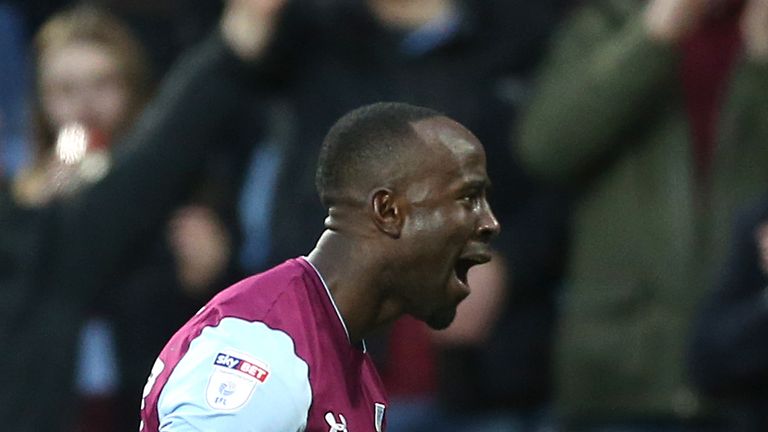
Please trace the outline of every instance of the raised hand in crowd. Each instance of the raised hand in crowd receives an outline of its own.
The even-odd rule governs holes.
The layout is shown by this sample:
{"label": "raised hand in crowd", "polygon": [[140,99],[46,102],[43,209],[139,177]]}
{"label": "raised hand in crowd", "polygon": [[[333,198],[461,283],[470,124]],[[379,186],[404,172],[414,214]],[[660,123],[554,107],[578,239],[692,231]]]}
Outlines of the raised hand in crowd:
{"label": "raised hand in crowd", "polygon": [[232,251],[232,241],[221,220],[210,207],[198,205],[188,205],[177,210],[173,216],[168,227],[169,244],[175,260],[177,273],[182,287],[186,294],[193,298],[203,298],[209,293],[208,288],[226,270]]}
{"label": "raised hand in crowd", "polygon": [[651,38],[660,42],[673,43],[680,41],[693,32],[702,24],[705,19],[715,13],[724,2],[723,0],[710,1],[706,0],[652,0],[647,6],[643,17],[647,30]]}
{"label": "raised hand in crowd", "polygon": [[279,16],[288,0],[229,0],[221,18],[221,29],[224,39],[233,51],[244,60],[256,60],[264,51],[269,44],[279,22]]}
{"label": "raised hand in crowd", "polygon": [[755,231],[755,238],[759,255],[759,263],[760,267],[764,273],[768,275],[768,222],[763,222]]}
{"label": "raised hand in crowd", "polygon": [[768,0],[748,0],[740,22],[742,38],[744,42],[745,52],[750,59],[761,63],[768,63]]}

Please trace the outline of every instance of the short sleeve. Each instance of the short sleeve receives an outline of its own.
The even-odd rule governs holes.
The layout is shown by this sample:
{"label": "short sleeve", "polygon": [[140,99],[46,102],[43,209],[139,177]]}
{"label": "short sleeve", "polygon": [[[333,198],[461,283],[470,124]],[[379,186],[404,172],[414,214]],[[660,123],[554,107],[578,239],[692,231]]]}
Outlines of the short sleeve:
{"label": "short sleeve", "polygon": [[189,349],[173,370],[159,396],[158,403],[159,430],[167,432],[190,431],[301,431],[305,429],[312,396],[307,363],[296,354],[294,342],[286,332],[273,329],[260,322],[251,322],[232,317],[221,319],[218,326],[205,328],[191,343]]}

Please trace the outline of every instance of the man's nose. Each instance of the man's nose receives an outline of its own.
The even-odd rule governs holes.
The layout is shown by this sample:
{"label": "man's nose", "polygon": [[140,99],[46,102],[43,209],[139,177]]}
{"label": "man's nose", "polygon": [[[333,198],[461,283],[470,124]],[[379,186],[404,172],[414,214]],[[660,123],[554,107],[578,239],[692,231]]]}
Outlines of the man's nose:
{"label": "man's nose", "polygon": [[501,232],[501,226],[489,205],[486,201],[484,209],[477,228],[478,236],[484,241],[488,242],[495,237]]}

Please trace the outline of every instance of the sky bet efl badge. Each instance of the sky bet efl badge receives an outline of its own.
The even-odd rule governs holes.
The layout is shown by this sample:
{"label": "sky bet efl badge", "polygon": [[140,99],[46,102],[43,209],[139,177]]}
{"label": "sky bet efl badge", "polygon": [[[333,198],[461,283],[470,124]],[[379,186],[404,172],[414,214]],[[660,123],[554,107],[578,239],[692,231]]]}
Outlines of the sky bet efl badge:
{"label": "sky bet efl badge", "polygon": [[232,352],[221,352],[214,358],[213,369],[206,391],[206,400],[210,407],[217,410],[231,411],[241,408],[250,398],[257,386],[265,382],[269,376],[269,366],[262,362],[248,357],[240,353]]}

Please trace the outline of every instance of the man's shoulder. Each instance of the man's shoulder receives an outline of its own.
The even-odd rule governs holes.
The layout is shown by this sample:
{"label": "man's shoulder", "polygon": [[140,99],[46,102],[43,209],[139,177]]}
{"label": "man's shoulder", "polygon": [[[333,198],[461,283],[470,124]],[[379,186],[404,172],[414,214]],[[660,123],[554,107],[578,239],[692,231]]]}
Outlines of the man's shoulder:
{"label": "man's shoulder", "polygon": [[225,289],[215,296],[203,309],[215,309],[222,316],[228,316],[237,317],[249,321],[263,321],[276,309],[289,309],[296,303],[291,300],[304,295],[308,277],[307,270],[300,258],[288,260],[281,264],[266,271],[246,278]]}
{"label": "man's shoulder", "polygon": [[[308,340],[312,338],[307,329],[308,322],[314,322],[313,302],[308,296],[308,285],[312,283],[312,274],[308,272],[306,260],[292,259],[272,269],[245,279],[222,291],[207,304],[174,335],[161,356],[172,365],[187,355],[192,346],[198,345],[210,354],[214,352],[213,346],[239,348],[250,341],[259,340],[263,349],[264,342],[282,340],[280,347],[292,346],[286,352],[291,354],[298,350],[303,352]],[[252,347],[247,351],[258,352],[260,347]]]}
{"label": "man's shoulder", "polygon": [[142,416],[147,424],[176,423],[181,431],[186,426],[196,430],[273,430],[298,430],[305,421],[311,400],[311,389],[309,381],[309,367],[306,361],[296,354],[296,345],[291,335],[260,322],[252,322],[234,317],[223,317],[213,326],[204,326],[197,337],[183,344],[175,344],[161,354],[157,369],[162,384],[147,398],[150,409],[144,409]]}

